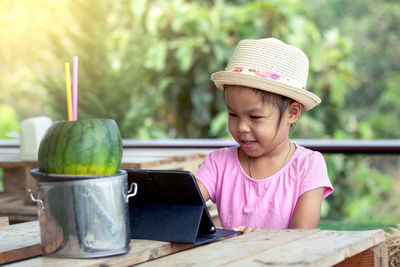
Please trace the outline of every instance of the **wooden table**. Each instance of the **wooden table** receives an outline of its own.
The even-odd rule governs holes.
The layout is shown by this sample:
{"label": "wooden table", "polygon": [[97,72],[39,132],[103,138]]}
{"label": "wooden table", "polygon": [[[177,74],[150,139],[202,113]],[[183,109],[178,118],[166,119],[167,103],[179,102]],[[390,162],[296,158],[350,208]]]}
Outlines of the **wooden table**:
{"label": "wooden table", "polygon": [[[11,147],[0,147],[0,166],[3,170],[3,178],[4,192],[0,192],[0,216],[8,216],[11,222],[17,222],[28,221],[37,219],[37,212],[35,203],[31,201],[27,193],[27,189],[31,189],[35,194],[36,186],[34,179],[30,174],[30,170],[37,167],[37,161],[22,161],[20,158],[20,152],[19,148]],[[130,148],[123,150],[123,154],[121,168],[161,169],[187,170],[195,173],[202,162],[206,154],[213,149],[168,149]]]}
{"label": "wooden table", "polygon": [[[388,266],[387,248],[384,244],[385,236],[383,230],[355,231],[335,231],[315,229],[303,230],[278,230],[268,229],[246,235],[223,239],[201,246],[146,240],[132,239],[130,243],[130,251],[123,255],[92,259],[77,259],[55,258],[40,255],[39,225],[37,221],[0,227],[0,264],[8,262],[10,266],[72,266],[76,267],[83,266],[128,266],[136,264],[142,266],[262,266]],[[16,262],[10,262],[27,257],[34,257]]]}

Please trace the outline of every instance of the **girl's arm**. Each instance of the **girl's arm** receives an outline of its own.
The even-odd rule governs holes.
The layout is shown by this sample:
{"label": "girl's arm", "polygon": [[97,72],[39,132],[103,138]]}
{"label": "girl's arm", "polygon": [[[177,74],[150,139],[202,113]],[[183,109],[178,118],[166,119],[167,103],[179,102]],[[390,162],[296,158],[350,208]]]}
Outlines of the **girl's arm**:
{"label": "girl's arm", "polygon": [[209,194],[206,188],[202,183],[200,180],[196,179],[198,186],[201,192],[202,196],[204,200],[204,202],[208,201],[210,198]]}
{"label": "girl's arm", "polygon": [[317,228],[319,222],[321,210],[321,206],[323,194],[325,189],[324,187],[320,187],[306,192],[300,196],[298,200],[292,216],[289,228],[293,229],[296,228]]}

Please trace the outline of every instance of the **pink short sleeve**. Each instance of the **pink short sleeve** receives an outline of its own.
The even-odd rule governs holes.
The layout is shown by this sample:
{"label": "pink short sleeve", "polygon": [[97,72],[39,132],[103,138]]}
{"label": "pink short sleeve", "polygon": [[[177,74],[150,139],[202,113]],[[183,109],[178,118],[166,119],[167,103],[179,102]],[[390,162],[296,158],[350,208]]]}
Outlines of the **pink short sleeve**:
{"label": "pink short sleeve", "polygon": [[325,187],[325,192],[324,190],[323,199],[329,195],[333,192],[333,188],[328,176],[326,163],[321,153],[314,151],[309,156],[308,160],[303,160],[303,168],[304,172],[301,176],[300,191],[299,190],[300,195],[306,192],[319,187]]}

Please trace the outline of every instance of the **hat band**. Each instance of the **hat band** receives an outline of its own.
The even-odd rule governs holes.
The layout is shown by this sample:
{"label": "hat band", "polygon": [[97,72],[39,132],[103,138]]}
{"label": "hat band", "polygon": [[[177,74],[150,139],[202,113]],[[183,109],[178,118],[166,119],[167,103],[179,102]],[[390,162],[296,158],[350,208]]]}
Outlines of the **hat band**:
{"label": "hat band", "polygon": [[241,67],[233,67],[233,69],[231,70],[227,70],[225,71],[240,73],[248,75],[256,76],[261,77],[288,85],[293,87],[300,88],[306,91],[306,87],[296,80],[274,73],[253,69]]}

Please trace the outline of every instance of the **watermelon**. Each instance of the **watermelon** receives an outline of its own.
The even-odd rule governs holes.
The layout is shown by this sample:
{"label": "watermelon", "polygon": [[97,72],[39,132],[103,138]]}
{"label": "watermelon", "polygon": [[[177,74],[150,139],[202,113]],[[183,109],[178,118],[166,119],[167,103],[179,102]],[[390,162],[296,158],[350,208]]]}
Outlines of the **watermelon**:
{"label": "watermelon", "polygon": [[118,126],[114,120],[110,119],[86,119],[88,120],[66,121],[55,121],[48,129],[42,138],[39,146],[38,157],[38,163],[39,171],[45,173],[83,175],[110,175],[115,174],[119,171],[123,151],[121,138]]}

